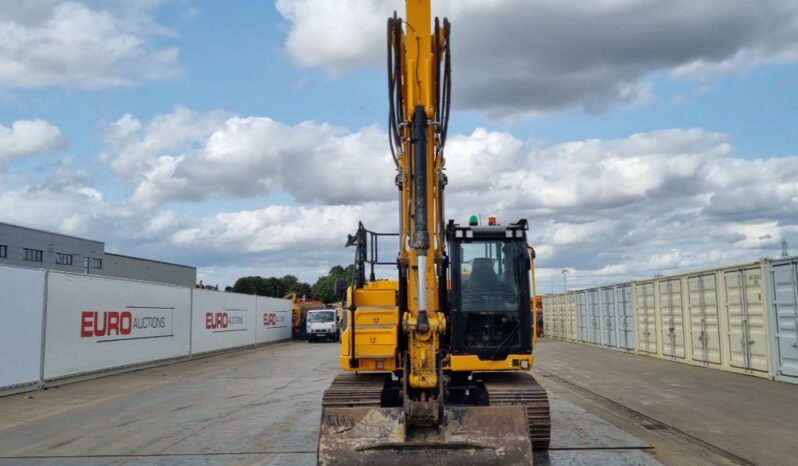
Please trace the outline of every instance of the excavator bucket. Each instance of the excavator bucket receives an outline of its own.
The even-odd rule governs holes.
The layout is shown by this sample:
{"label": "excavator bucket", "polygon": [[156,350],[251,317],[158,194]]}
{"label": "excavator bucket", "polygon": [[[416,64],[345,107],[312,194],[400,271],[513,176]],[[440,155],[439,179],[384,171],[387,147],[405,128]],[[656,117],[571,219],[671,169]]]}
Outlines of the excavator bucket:
{"label": "excavator bucket", "polygon": [[318,451],[318,464],[326,466],[333,465],[377,465],[384,466],[418,464],[442,466],[498,465],[525,466],[532,465],[532,448],[529,436],[526,410],[519,406],[454,406],[445,408],[445,422],[439,427],[419,427],[407,428],[402,408],[368,407],[325,407],[323,411]]}

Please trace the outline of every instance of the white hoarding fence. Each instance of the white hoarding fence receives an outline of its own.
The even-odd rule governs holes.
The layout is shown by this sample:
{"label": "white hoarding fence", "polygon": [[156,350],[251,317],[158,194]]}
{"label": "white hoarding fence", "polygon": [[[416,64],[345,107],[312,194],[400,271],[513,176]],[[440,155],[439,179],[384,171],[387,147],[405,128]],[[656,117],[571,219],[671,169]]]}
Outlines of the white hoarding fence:
{"label": "white hoarding fence", "polygon": [[191,353],[195,354],[255,344],[256,312],[256,297],[252,295],[198,289],[194,289],[192,301],[193,314],[192,319],[192,332]]}
{"label": "white hoarding fence", "polygon": [[187,288],[103,277],[56,272],[49,272],[47,284],[47,306],[44,375],[45,380],[137,364],[175,358],[188,355],[190,344],[189,325],[191,290]]}
{"label": "white hoarding fence", "polygon": [[21,385],[37,383],[40,378],[41,361],[42,325],[45,287],[45,271],[39,270],[0,266],[0,329],[0,389]]}
{"label": "white hoarding fence", "polygon": [[98,276],[0,266],[0,367],[0,389],[5,392],[31,387],[40,382],[186,357],[193,354],[290,339],[292,302],[288,300],[221,292]]}
{"label": "white hoarding fence", "polygon": [[256,305],[257,313],[256,339],[257,343],[263,343],[287,339],[291,339],[292,327],[292,308],[293,304],[291,300],[273,298],[258,296]]}

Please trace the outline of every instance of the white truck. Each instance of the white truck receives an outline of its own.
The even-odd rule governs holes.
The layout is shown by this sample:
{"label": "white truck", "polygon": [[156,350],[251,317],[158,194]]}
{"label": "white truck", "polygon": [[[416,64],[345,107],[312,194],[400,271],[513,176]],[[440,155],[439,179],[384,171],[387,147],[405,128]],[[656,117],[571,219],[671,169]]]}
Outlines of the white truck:
{"label": "white truck", "polygon": [[333,341],[339,341],[340,335],[335,309],[320,309],[316,310],[308,310],[306,318],[306,331],[308,342],[313,342],[322,339],[327,339]]}

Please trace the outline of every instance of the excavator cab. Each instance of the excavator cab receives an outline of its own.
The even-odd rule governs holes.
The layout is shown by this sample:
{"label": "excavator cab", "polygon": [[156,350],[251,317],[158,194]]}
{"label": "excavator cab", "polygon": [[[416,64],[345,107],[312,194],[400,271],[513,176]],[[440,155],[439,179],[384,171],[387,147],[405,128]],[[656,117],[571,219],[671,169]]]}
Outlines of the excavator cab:
{"label": "excavator cab", "polygon": [[449,248],[451,287],[450,298],[451,354],[475,354],[482,360],[504,360],[510,354],[531,354],[532,337],[531,332],[530,284],[529,275],[531,263],[526,242],[526,222],[522,220],[516,224],[480,226],[460,226],[450,222],[448,238]]}

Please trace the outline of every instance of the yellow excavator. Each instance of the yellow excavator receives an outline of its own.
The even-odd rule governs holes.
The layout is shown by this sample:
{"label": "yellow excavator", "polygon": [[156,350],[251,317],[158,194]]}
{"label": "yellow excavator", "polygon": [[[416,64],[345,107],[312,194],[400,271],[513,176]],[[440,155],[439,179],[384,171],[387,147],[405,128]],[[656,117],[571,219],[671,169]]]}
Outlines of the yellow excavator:
{"label": "yellow excavator", "polygon": [[[351,282],[336,282],[336,291],[344,300],[340,360],[343,371],[324,393],[317,462],[322,465],[391,465],[424,464],[465,466],[474,464],[531,465],[533,450],[548,449],[551,426],[547,393],[531,375],[534,341],[531,302],[534,291],[534,250],[527,248],[527,220],[502,225],[492,216],[485,225],[474,215],[466,225],[444,220],[445,158],[451,95],[451,25],[447,19],[432,21],[430,0],[406,0],[406,18],[389,17],[387,31],[389,106],[389,144],[397,170],[400,233],[387,234],[370,231],[361,223],[346,245],[355,247],[355,267]],[[399,239],[399,252],[396,261],[379,260],[379,238]],[[375,280],[374,266],[396,265],[399,277],[389,280]]]}

